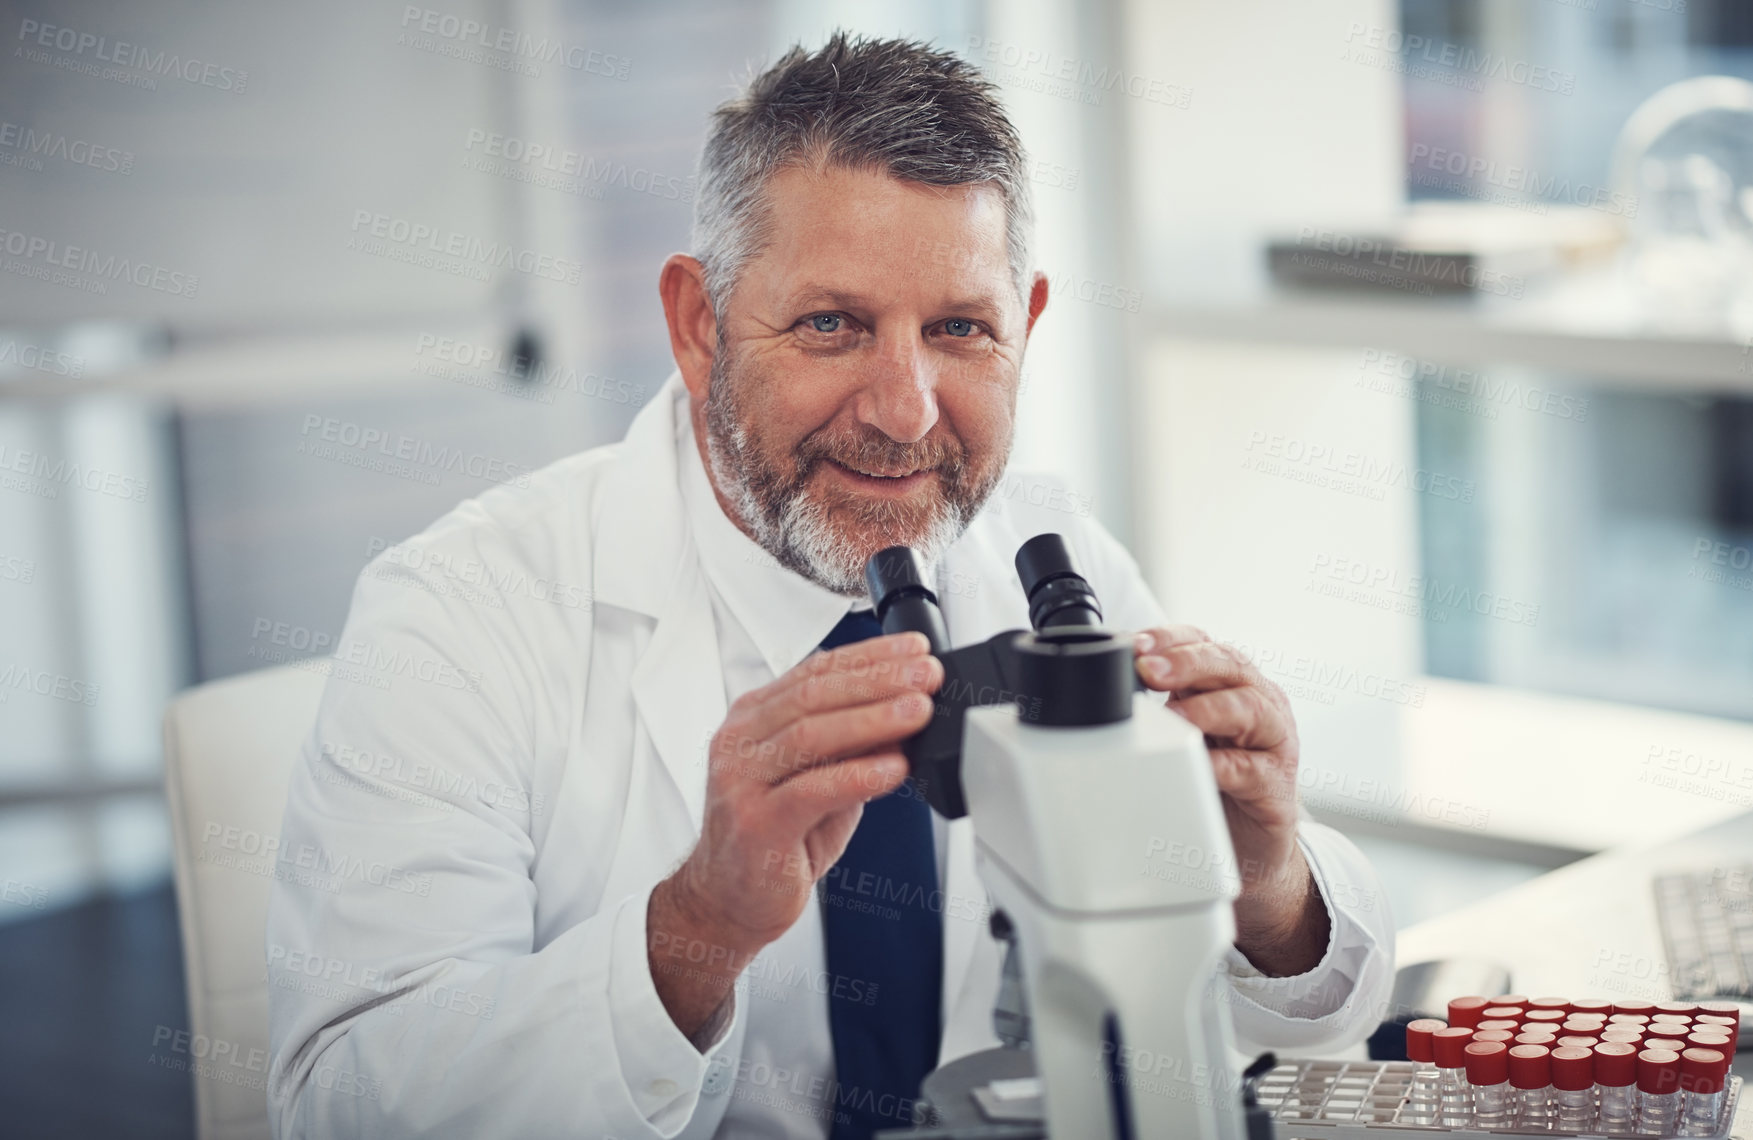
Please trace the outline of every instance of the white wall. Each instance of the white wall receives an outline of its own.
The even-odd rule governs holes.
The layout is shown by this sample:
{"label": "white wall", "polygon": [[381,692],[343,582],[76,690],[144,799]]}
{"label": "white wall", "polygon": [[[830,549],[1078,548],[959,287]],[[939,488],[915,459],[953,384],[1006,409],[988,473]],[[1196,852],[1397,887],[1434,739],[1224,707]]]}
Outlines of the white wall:
{"label": "white wall", "polygon": [[[495,241],[507,235],[497,181],[460,170],[465,128],[503,122],[496,91],[517,76],[399,44],[405,5],[316,0],[280,5],[94,0],[85,3],[13,5],[0,71],[6,121],[132,155],[126,174],[48,158],[40,171],[0,164],[0,228],[198,277],[193,298],[115,281],[103,296],[0,272],[0,310],[9,322],[42,325],[91,316],[168,320],[186,328],[352,324],[388,315],[480,308],[494,300],[491,285],[347,250],[356,210],[369,210]],[[216,65],[233,74],[213,77],[241,92],[152,74],[156,90],[92,76],[16,54],[21,45],[67,63],[96,65],[94,51],[66,52],[18,37],[24,20]],[[509,22],[490,0],[459,0],[440,6],[447,12],[499,24]]]}

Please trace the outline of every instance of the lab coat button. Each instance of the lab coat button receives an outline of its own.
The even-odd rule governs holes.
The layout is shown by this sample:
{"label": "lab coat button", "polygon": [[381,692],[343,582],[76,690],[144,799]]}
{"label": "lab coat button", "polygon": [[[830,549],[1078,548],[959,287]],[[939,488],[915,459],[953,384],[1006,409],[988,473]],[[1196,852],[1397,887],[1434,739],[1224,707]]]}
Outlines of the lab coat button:
{"label": "lab coat button", "polygon": [[709,1095],[720,1093],[729,1087],[731,1067],[725,1063],[714,1063],[708,1070],[702,1084],[702,1092]]}
{"label": "lab coat button", "polygon": [[673,1097],[677,1092],[679,1087],[676,1082],[666,1078],[660,1078],[649,1083],[647,1087],[650,1094],[656,1097],[665,1098]]}

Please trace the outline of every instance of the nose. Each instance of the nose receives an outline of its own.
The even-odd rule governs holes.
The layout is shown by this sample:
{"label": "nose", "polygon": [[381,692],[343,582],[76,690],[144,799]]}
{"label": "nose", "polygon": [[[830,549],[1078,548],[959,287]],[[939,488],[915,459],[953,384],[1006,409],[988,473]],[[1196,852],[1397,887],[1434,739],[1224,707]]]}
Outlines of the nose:
{"label": "nose", "polygon": [[897,442],[912,443],[926,436],[939,418],[936,396],[936,378],[918,336],[895,335],[880,338],[874,354],[869,360],[866,380],[855,409],[860,420],[875,427]]}

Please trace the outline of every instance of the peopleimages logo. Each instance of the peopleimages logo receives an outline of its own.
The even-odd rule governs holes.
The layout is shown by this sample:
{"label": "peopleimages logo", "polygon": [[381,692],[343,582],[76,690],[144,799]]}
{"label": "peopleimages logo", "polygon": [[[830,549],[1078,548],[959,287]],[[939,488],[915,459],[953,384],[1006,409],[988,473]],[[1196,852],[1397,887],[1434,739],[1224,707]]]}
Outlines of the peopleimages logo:
{"label": "peopleimages logo", "polygon": [[[575,150],[474,128],[467,131],[465,146],[466,151],[537,172],[553,175],[562,180],[577,180],[621,189],[679,203],[692,203],[695,191],[695,178],[661,174],[642,167],[630,167],[626,163],[592,157]],[[503,173],[492,166],[481,166],[487,173]],[[555,187],[564,189],[570,184],[559,180]]]}
{"label": "peopleimages logo", "polygon": [[[1345,41],[1353,51],[1363,49],[1383,51],[1408,62],[1414,61],[1444,69],[1475,82],[1481,79],[1494,79],[1535,89],[1570,95],[1574,93],[1576,81],[1574,73],[1489,51],[1484,51],[1416,34],[1405,33],[1397,28],[1352,21],[1349,26]],[[1369,62],[1363,58],[1354,62]]]}
{"label": "peopleimages logo", "polygon": [[25,162],[33,163],[28,169],[42,170],[41,158],[57,159],[107,172],[127,174],[131,172],[135,158],[134,153],[49,131],[40,131],[11,122],[0,121],[0,161],[16,165]]}
{"label": "peopleimages logo", "polygon": [[[410,4],[403,9],[399,44],[469,62],[486,63],[527,75],[539,74],[539,64],[557,62],[568,69],[622,81],[629,79],[631,61],[627,57],[513,29]],[[483,52],[500,53],[495,57],[484,56]]]}
{"label": "peopleimages logo", "polygon": [[9,339],[0,341],[0,372],[5,371],[8,366],[71,378],[84,377],[86,364],[84,358],[39,345]]}
{"label": "peopleimages logo", "polygon": [[[644,402],[645,384],[578,370],[574,365],[543,359],[532,361],[514,357],[502,347],[421,332],[416,338],[414,370],[455,382],[519,394],[532,393],[549,397],[541,402],[551,402],[553,392],[563,392],[624,405]],[[461,372],[444,366],[455,365]]]}
{"label": "peopleimages logo", "polygon": [[0,228],[0,251],[24,260],[4,263],[4,270],[24,276],[52,279],[52,283],[74,285],[99,294],[107,291],[106,281],[120,281],[185,298],[195,298],[199,283],[197,276],[150,263],[107,254],[40,236]]}
{"label": "peopleimages logo", "polygon": [[480,267],[514,270],[535,277],[577,286],[582,279],[581,262],[556,257],[428,224],[360,209],[354,212],[348,248],[367,253],[385,255],[383,243],[422,255],[448,257]]}
{"label": "peopleimages logo", "polygon": [[[1412,145],[1409,161],[1413,184],[1467,194],[1467,185],[1476,182],[1542,199],[1556,199],[1563,203],[1599,210],[1607,214],[1635,218],[1638,205],[1638,197],[1587,183],[1574,184],[1567,178],[1543,174],[1536,170],[1419,142]],[[1445,174],[1465,181],[1455,182],[1440,178]],[[1431,173],[1427,175],[1420,172],[1420,166]]]}
{"label": "peopleimages logo", "polygon": [[312,413],[304,415],[297,452],[401,476],[422,476],[416,480],[437,486],[442,472],[456,473],[493,482],[529,487],[530,469],[520,464],[372,426]]}
{"label": "peopleimages logo", "polygon": [[[27,18],[22,20],[17,38],[22,46],[15,52],[35,62],[53,63],[79,71],[90,66],[85,60],[111,64],[150,76],[181,79],[191,84],[239,94],[247,87],[247,71],[180,55],[63,26],[51,25]],[[58,60],[37,49],[49,49],[68,54]]]}

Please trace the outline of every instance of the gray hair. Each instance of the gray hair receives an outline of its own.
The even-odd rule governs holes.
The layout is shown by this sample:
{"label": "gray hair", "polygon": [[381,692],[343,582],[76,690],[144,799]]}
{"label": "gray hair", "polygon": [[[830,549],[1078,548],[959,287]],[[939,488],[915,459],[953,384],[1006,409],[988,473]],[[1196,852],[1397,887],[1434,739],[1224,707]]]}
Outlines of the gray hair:
{"label": "gray hair", "polygon": [[717,110],[699,162],[692,241],[710,301],[719,318],[745,263],[762,249],[767,238],[766,183],[776,172],[794,165],[838,166],[884,171],[897,178],[938,186],[996,183],[1005,201],[1009,263],[1019,296],[1027,298],[1028,250],[1033,218],[1024,150],[992,86],[970,62],[915,41],[852,38],[838,31],[815,53],[794,47]]}

